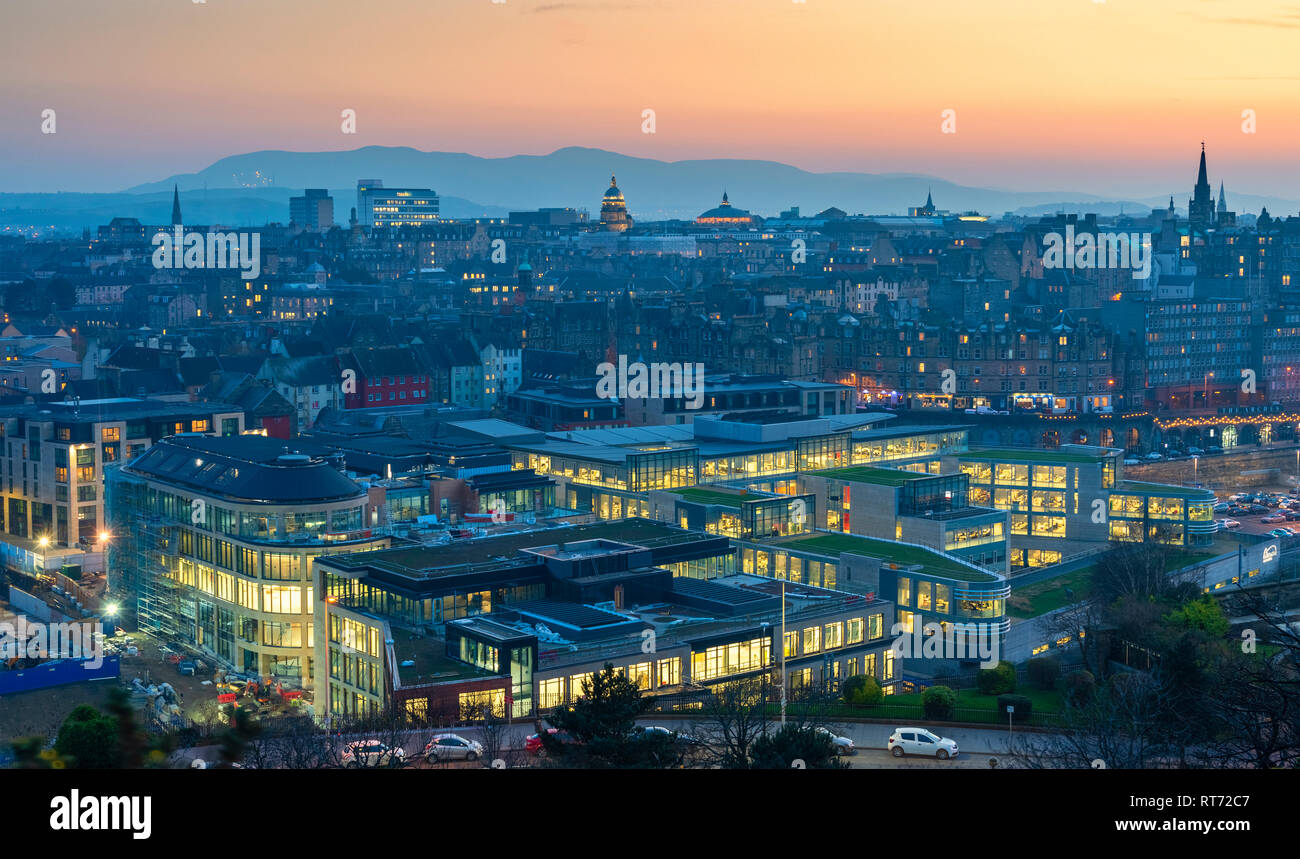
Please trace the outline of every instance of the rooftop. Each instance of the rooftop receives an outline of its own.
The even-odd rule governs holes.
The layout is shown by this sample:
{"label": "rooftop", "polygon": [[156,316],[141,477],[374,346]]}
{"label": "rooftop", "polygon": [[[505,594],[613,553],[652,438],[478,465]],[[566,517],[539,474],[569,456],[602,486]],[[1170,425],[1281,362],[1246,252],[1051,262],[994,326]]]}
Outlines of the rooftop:
{"label": "rooftop", "polygon": [[131,462],[125,469],[130,473],[168,484],[190,488],[205,494],[255,503],[290,504],[304,502],[328,502],[363,498],[364,490],[340,472],[332,461],[295,452],[284,441],[258,436],[213,437],[196,434],[170,436],[161,440]]}
{"label": "rooftop", "polygon": [[685,531],[653,521],[638,518],[559,528],[544,528],[498,536],[454,541],[443,545],[425,545],[351,554],[329,556],[327,563],[332,566],[358,568],[374,565],[407,576],[426,577],[438,570],[505,560],[515,561],[522,550],[592,540],[606,540],[643,546],[654,543],[684,542],[704,538],[709,535]]}
{"label": "rooftop", "polygon": [[742,502],[763,499],[767,496],[742,490],[735,490],[718,487],[702,487],[698,486],[671,490],[675,494],[687,501],[708,504],[739,508]]}
{"label": "rooftop", "polygon": [[923,547],[846,534],[819,533],[814,535],[793,537],[775,544],[783,547],[837,557],[843,553],[849,553],[871,557],[905,566],[921,565],[923,571],[938,577],[964,581],[981,582],[997,581],[997,576],[975,569]]}
{"label": "rooftop", "polygon": [[984,459],[1023,462],[1062,463],[1074,463],[1085,464],[1102,462],[1111,455],[1106,453],[1090,454],[1060,450],[979,448],[957,456],[961,459]]}
{"label": "rooftop", "polygon": [[1208,489],[1127,480],[1123,480],[1116,483],[1114,491],[1119,493],[1130,492],[1171,497],[1193,498],[1210,501],[1214,499],[1214,492]]}
{"label": "rooftop", "polygon": [[921,479],[932,475],[901,471],[894,469],[865,466],[853,466],[843,468],[823,470],[812,472],[813,476],[825,477],[837,480],[859,482],[890,486],[900,486],[911,480]]}

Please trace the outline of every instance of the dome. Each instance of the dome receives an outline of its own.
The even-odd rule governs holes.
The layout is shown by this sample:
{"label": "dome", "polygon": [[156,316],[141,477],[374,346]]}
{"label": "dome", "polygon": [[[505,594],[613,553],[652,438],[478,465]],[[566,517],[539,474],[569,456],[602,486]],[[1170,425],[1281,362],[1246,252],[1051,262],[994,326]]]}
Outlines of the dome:
{"label": "dome", "polygon": [[728,195],[724,192],[720,205],[702,213],[696,219],[696,223],[703,224],[753,224],[757,219],[747,210],[736,207],[729,202]]}

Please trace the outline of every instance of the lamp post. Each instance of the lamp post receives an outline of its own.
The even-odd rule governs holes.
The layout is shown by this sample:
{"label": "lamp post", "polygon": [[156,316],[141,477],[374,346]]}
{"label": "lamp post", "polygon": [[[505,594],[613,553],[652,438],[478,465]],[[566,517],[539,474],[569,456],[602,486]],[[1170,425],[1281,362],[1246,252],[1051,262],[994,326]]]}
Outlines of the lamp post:
{"label": "lamp post", "polygon": [[783,729],[786,724],[787,694],[787,679],[785,673],[785,661],[784,646],[786,631],[786,614],[785,583],[783,579],[781,587],[781,634],[779,647],[781,694],[780,698],[781,716],[781,725]]}

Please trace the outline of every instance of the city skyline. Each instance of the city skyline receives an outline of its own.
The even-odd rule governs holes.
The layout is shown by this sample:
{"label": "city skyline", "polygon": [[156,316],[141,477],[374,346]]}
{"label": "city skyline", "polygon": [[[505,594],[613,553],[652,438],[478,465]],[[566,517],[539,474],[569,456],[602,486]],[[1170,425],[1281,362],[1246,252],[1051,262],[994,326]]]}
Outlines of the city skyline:
{"label": "city skyline", "polygon": [[[835,0],[762,0],[737,17],[727,2],[603,3],[453,2],[436,9],[402,0],[371,3],[365,19],[334,13],[298,20],[298,9],[215,2],[78,6],[75,18],[64,1],[8,10],[15,23],[3,37],[6,72],[0,91],[0,147],[10,155],[0,172],[0,192],[115,191],[198,169],[224,156],[257,150],[334,151],[381,144],[499,157],[582,145],[667,161],[721,157],[772,159],[815,172],[924,173],[958,183],[1012,190],[1085,188],[1116,199],[1146,197],[1186,184],[1184,163],[1167,154],[1206,139],[1218,170],[1239,193],[1300,196],[1300,186],[1278,176],[1298,130],[1287,46],[1300,9],[1286,3],[1065,3],[1043,8],[1015,0],[973,6],[942,0],[919,10],[893,6],[869,8]],[[57,111],[57,134],[40,133],[45,109]],[[356,135],[340,131],[343,110],[356,111]],[[945,110],[955,111],[955,134],[943,131]],[[654,134],[643,133],[646,109],[655,111]],[[1243,133],[1246,110],[1254,111],[1254,133]]]}

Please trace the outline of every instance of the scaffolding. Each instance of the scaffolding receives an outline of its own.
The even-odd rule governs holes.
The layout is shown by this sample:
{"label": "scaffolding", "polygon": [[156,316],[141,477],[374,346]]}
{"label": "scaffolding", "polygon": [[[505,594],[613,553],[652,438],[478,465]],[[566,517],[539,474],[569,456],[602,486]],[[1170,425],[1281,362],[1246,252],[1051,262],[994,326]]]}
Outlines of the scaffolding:
{"label": "scaffolding", "polygon": [[151,512],[146,484],[115,468],[106,481],[107,509],[112,510],[114,540],[109,558],[110,586],[122,596],[124,610],[135,615],[136,628],[152,633],[164,641],[178,641],[182,628],[180,588],[177,578],[177,537],[175,524]]}

